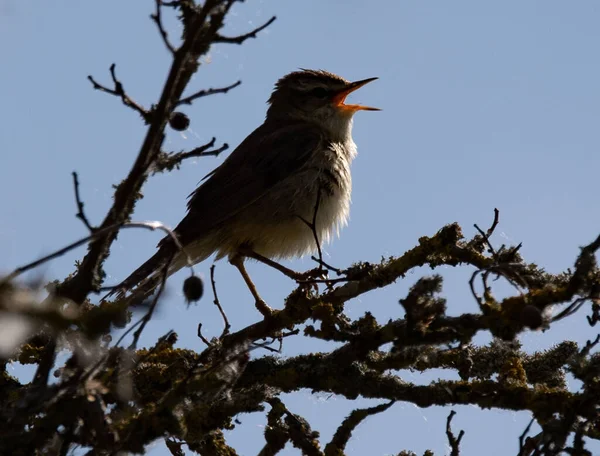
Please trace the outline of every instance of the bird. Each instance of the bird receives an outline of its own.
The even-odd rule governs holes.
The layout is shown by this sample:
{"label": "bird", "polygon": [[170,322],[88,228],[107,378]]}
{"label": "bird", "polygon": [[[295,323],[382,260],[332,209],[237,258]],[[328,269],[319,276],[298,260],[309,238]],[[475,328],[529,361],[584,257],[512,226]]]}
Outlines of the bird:
{"label": "bird", "polygon": [[260,297],[244,266],[244,260],[248,257],[272,263],[276,260],[298,257],[317,251],[319,243],[326,243],[348,223],[352,185],[350,166],[358,151],[352,137],[353,115],[359,111],[379,111],[373,107],[344,103],[349,94],[378,78],[369,78],[352,82],[325,70],[300,69],[284,76],[278,80],[270,97],[264,122],[255,130],[215,169],[207,175],[188,198],[187,213],[173,231],[179,242],[168,235],[159,242],[157,252],[116,287],[120,299],[130,290],[132,296],[149,297],[162,280],[190,263],[196,264],[215,254],[215,260],[226,257],[240,272],[256,301],[256,308],[267,317],[272,311]]}

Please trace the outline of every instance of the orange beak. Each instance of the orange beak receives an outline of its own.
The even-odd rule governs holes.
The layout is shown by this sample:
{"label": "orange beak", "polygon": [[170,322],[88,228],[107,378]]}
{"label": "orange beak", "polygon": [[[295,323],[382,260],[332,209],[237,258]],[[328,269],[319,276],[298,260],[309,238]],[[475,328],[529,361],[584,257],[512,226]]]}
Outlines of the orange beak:
{"label": "orange beak", "polygon": [[351,93],[357,90],[368,83],[379,78],[376,77],[366,79],[350,83],[343,89],[334,96],[332,101],[335,107],[344,110],[354,112],[361,110],[374,111],[378,111],[381,109],[377,108],[371,107],[354,104],[344,104],[346,97]]}

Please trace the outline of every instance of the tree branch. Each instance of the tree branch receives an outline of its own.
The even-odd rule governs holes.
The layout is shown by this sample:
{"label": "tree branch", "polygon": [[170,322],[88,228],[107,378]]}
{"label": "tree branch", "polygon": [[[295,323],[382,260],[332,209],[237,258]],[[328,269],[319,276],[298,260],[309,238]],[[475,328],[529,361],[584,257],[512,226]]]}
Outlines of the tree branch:
{"label": "tree branch", "polygon": [[[122,224],[129,219],[140,196],[140,191],[148,176],[148,172],[159,154],[164,138],[164,130],[172,111],[193,74],[197,71],[199,56],[205,53],[214,41],[226,15],[232,3],[216,5],[211,1],[206,3],[199,11],[195,11],[193,16],[186,25],[185,40],[175,53],[169,74],[158,103],[154,109],[149,127],[139,153],[131,170],[126,179],[118,185],[114,195],[114,202],[99,229],[103,229]],[[117,235],[117,231],[112,231],[105,236],[96,239],[90,244],[88,253],[84,258],[77,272],[57,287],[56,293],[77,303],[82,303],[90,292],[99,289],[103,280],[102,265],[109,254],[109,250]]]}
{"label": "tree branch", "polygon": [[121,82],[116,78],[116,65],[114,62],[110,67],[110,72],[114,85],[114,89],[110,89],[96,82],[92,76],[88,74],[88,79],[92,84],[94,89],[119,97],[122,101],[124,105],[134,110],[139,113],[146,123],[150,123],[152,119],[152,113],[143,108],[127,95]]}
{"label": "tree branch", "polygon": [[74,189],[76,203],[78,211],[75,216],[80,219],[84,224],[88,230],[92,233],[96,230],[90,223],[87,217],[84,212],[84,204],[81,199],[79,189],[79,184],[78,175],[74,170],[72,173]]}
{"label": "tree branch", "polygon": [[446,433],[451,450],[451,456],[460,456],[460,443],[465,433],[464,429],[460,431],[458,437],[455,437],[452,431],[451,427],[451,423],[453,418],[456,414],[456,413],[453,409],[448,416],[447,419],[446,429]]}
{"label": "tree branch", "polygon": [[245,41],[250,38],[256,38],[257,34],[261,31],[265,29],[270,25],[276,20],[276,16],[272,16],[267,22],[248,33],[234,37],[226,37],[218,35],[215,42],[222,43],[242,44]]}
{"label": "tree branch", "polygon": [[176,50],[170,42],[168,38],[168,35],[164,27],[162,22],[161,9],[162,6],[174,6],[170,4],[166,4],[160,0],[155,0],[156,8],[156,12],[150,16],[155,23],[158,29],[162,39],[165,45],[171,54],[175,55]]}
{"label": "tree branch", "polygon": [[337,429],[330,443],[327,444],[324,451],[325,456],[337,456],[343,453],[348,442],[351,437],[354,430],[362,421],[368,417],[388,410],[396,401],[390,401],[390,402],[382,404],[369,408],[353,410],[344,420]]}
{"label": "tree branch", "polygon": [[179,106],[184,104],[191,105],[194,100],[204,97],[216,94],[225,94],[234,88],[238,87],[243,82],[240,80],[228,86],[220,88],[213,88],[201,90],[187,97],[180,99],[174,106]]}
{"label": "tree branch", "polygon": [[214,136],[210,142],[187,152],[167,153],[161,152],[157,158],[153,166],[153,173],[157,173],[172,170],[179,167],[184,160],[196,157],[213,156],[217,156],[221,153],[229,148],[228,144],[225,143],[217,149],[208,150],[213,147],[215,143],[215,139]]}

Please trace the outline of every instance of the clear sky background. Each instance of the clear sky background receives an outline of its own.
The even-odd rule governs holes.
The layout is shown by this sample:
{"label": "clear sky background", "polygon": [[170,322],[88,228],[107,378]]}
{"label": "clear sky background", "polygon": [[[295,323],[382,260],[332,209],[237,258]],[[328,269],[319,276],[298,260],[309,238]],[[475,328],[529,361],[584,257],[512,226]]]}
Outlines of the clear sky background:
{"label": "clear sky background", "polygon": [[[600,233],[600,214],[597,204],[600,132],[600,3],[594,0],[567,2],[554,0],[486,2],[474,1],[432,1],[248,0],[234,8],[224,33],[241,34],[277,15],[278,21],[246,45],[215,45],[189,87],[190,91],[244,81],[229,94],[203,99],[183,109],[191,118],[191,129],[183,133],[168,131],[165,150],[190,150],[213,137],[234,146],[262,122],[271,88],[279,77],[300,67],[326,69],[350,79],[381,78],[351,96],[353,101],[383,108],[383,112],[360,112],[355,117],[354,138],[360,153],[353,166],[354,191],[350,224],[327,250],[327,261],[341,268],[359,260],[378,261],[382,256],[399,255],[449,222],[459,221],[468,237],[474,233],[473,223],[488,226],[496,206],[502,216],[495,244],[523,242],[522,255],[553,273],[571,267],[580,247]],[[157,101],[169,67],[169,56],[149,16],[155,2],[0,0],[0,134],[2,215],[0,219],[0,271],[6,271],[64,245],[87,233],[77,218],[70,172],[78,171],[87,213],[93,223],[99,223],[112,202],[112,186],[127,175],[146,130],[138,115],[120,104],[119,100],[91,89],[87,74],[110,86],[109,66],[113,61],[129,95],[146,107]],[[367,419],[355,432],[347,450],[350,455],[390,455],[407,448],[421,454],[427,447],[442,455],[448,452],[444,427],[449,408],[420,409],[411,404],[397,403],[386,413]],[[530,419],[530,414],[458,406],[453,428],[466,430],[461,454],[516,455],[519,436]],[[152,177],[135,212],[135,220],[160,220],[174,227],[184,214],[186,198],[201,178],[223,161],[223,156],[186,162],[179,172]],[[172,328],[180,335],[180,347],[204,348],[196,336],[197,323],[202,320],[207,337],[220,334],[222,322],[210,295],[188,310],[179,290],[184,274],[169,280],[169,294],[141,341],[148,345]],[[305,391],[284,398],[290,410],[304,416],[327,443],[343,418],[355,407],[374,405],[377,401],[355,401]],[[235,269],[222,260],[216,268],[218,291],[235,331],[261,317]],[[152,254],[161,234],[130,230],[121,234],[106,269],[113,285]],[[425,270],[413,273],[394,285],[350,302],[346,312],[355,319],[370,310],[382,321],[403,316],[398,301]],[[543,333],[531,332],[520,337],[528,351],[542,350],[567,337],[582,343],[596,336],[580,314]],[[478,311],[466,283],[471,270],[444,268],[444,289],[450,315]],[[263,444],[264,415],[242,415],[242,425],[226,436],[242,456],[256,454]],[[278,309],[294,283],[261,265],[248,268],[266,302]],[[39,269],[47,279],[63,279],[84,252],[83,247]],[[300,336],[285,341],[283,356],[332,348]],[[437,377],[457,379],[455,372],[399,373],[406,381],[426,383]],[[298,271],[314,266],[306,259],[288,263]],[[206,261],[197,268],[206,278],[211,262]],[[163,444],[156,444],[150,454],[166,454]],[[169,21],[173,40],[178,34],[177,22]],[[300,454],[288,445],[282,455]],[[14,368],[22,376],[30,371]]]}

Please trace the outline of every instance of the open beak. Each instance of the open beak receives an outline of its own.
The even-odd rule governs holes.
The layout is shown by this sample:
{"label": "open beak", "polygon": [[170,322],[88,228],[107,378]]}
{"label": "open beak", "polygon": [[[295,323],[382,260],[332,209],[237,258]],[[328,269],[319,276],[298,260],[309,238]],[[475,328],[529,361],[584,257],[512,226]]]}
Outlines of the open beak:
{"label": "open beak", "polygon": [[368,83],[378,79],[377,77],[372,77],[374,78],[370,78],[350,83],[333,97],[333,104],[340,109],[349,111],[354,112],[361,110],[374,111],[378,111],[381,109],[372,107],[355,104],[344,104],[346,97],[351,93],[357,90]]}

